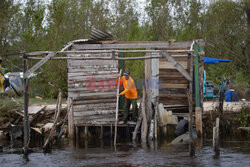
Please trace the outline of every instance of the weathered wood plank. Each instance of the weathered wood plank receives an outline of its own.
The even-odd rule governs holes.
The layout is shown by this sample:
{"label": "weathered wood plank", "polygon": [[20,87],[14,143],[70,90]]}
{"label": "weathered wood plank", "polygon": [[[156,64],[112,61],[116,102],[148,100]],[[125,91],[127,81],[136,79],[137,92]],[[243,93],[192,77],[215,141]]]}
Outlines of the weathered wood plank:
{"label": "weathered wood plank", "polygon": [[114,89],[116,88],[116,84],[112,83],[113,82],[109,83],[105,82],[104,83],[98,82],[91,83],[91,86],[90,83],[84,82],[83,83],[79,82],[77,83],[68,83],[68,89],[69,93],[71,91],[86,91],[86,92],[90,91],[94,91],[104,89],[104,91],[103,92],[107,90],[108,91],[113,92],[113,88]]}
{"label": "weathered wood plank", "polygon": [[165,89],[161,89],[159,93],[162,94],[186,94],[187,90],[188,89],[182,88],[163,88]]}
{"label": "weathered wood plank", "polygon": [[111,121],[115,119],[115,114],[106,114],[104,115],[99,115],[83,116],[78,116],[80,117],[76,116],[74,117],[74,121],[80,121],[84,122],[93,121],[101,121],[106,122],[104,121],[108,121],[112,120]]}
{"label": "weathered wood plank", "polygon": [[111,66],[104,68],[106,67],[102,67],[98,66],[98,68],[68,68],[68,73],[73,73],[71,74],[76,73],[81,73],[88,72],[90,73],[100,71],[106,72],[113,71],[118,71],[118,68],[116,67],[111,67]]}
{"label": "weathered wood plank", "polygon": [[25,71],[24,78],[29,78],[32,73],[34,72],[44,64],[52,57],[55,55],[56,55],[56,53],[52,53],[54,52],[50,53],[45,57],[37,63],[26,72]]}
{"label": "weathered wood plank", "polygon": [[166,97],[167,98],[186,98],[188,97],[184,94],[160,94],[159,97],[162,98]]}
{"label": "weathered wood plank", "polygon": [[81,101],[83,100],[78,101],[74,101],[75,106],[76,105],[91,104],[107,103],[115,103],[116,101],[116,99],[99,99],[97,100],[87,100]]}
{"label": "weathered wood plank", "polygon": [[83,100],[91,100],[106,99],[112,99],[116,98],[116,93],[115,95],[113,94],[109,95],[104,95],[100,96],[96,95],[90,96],[84,96],[80,97],[82,96],[77,96],[73,98],[74,102],[76,100],[80,100],[78,101]]}
{"label": "weathered wood plank", "polygon": [[84,99],[83,97],[85,97],[85,99],[89,99],[102,98],[112,97],[115,96],[116,98],[116,93],[114,92],[109,92],[93,93],[83,94],[73,93],[69,92],[68,96],[71,97],[76,98],[80,98],[80,97]]}
{"label": "weathered wood plank", "polygon": [[86,65],[90,66],[91,65],[114,65],[118,63],[118,61],[116,60],[72,60],[68,62],[68,66],[70,66],[74,67],[75,66]]}
{"label": "weathered wood plank", "polygon": [[190,81],[192,81],[192,79],[189,74],[183,67],[183,66],[176,62],[173,57],[171,57],[168,53],[164,52],[162,52],[163,57],[165,57],[168,61],[172,63],[175,68],[186,78]]}
{"label": "weathered wood plank", "polygon": [[103,75],[99,75],[91,76],[92,75],[88,76],[84,76],[80,75],[76,76],[68,76],[68,80],[84,80],[91,79],[91,78],[96,80],[97,79],[103,79],[101,80],[106,79],[116,78],[117,74],[118,73],[114,73],[112,74]]}
{"label": "weathered wood plank", "polygon": [[105,117],[104,115],[109,114],[113,114],[115,113],[115,109],[113,110],[99,110],[89,111],[75,112],[73,113],[74,117],[85,117],[93,115],[103,115],[103,117]]}
{"label": "weathered wood plank", "polygon": [[173,99],[167,98],[163,97],[165,98],[159,98],[159,103],[163,103],[164,105],[169,104],[174,104],[172,105],[177,104],[184,105],[188,105],[188,103],[187,99]]}
{"label": "weathered wood plank", "polygon": [[172,78],[171,80],[167,79],[164,78],[162,82],[160,83],[167,84],[187,84],[190,82],[188,80],[184,79],[179,79],[181,80],[175,79]]}
{"label": "weathered wood plank", "polygon": [[87,125],[87,124],[92,125],[107,125],[114,124],[115,120],[116,119],[111,118],[107,118],[105,119],[97,119],[83,120],[74,120],[75,124],[78,125],[84,124]]}
{"label": "weathered wood plank", "polygon": [[73,70],[82,69],[90,70],[88,69],[92,70],[90,69],[95,70],[95,69],[98,70],[107,69],[118,68],[118,64],[106,65],[81,65],[83,64],[76,66],[70,66],[68,63],[68,67],[67,65],[69,71]]}
{"label": "weathered wood plank", "polygon": [[176,69],[159,69],[159,75],[183,75]]}
{"label": "weathered wood plank", "polygon": [[103,92],[115,92],[115,89],[113,88],[111,89],[109,85],[107,86],[100,86],[96,89],[92,88],[85,88],[87,87],[81,88],[68,88],[68,92],[72,92],[72,93],[76,92],[81,93],[88,93]]}
{"label": "weathered wood plank", "polygon": [[166,42],[156,41],[152,41],[150,42],[121,42],[114,44],[73,44],[72,49],[80,50],[95,49],[132,49],[147,48],[151,49],[152,48],[156,48],[154,49],[161,48],[166,48],[164,49],[173,48],[190,48],[192,43],[192,41],[184,42]]}
{"label": "weathered wood plank", "polygon": [[115,75],[113,76],[108,76],[100,77],[102,76],[94,77],[87,77],[89,76],[74,78],[68,78],[68,83],[72,83],[73,81],[73,83],[82,82],[88,82],[92,81],[95,82],[95,80],[99,80],[99,82],[105,82],[103,81],[108,80],[112,81],[112,79],[116,79]]}
{"label": "weathered wood plank", "polygon": [[162,87],[160,88],[187,88],[188,86],[188,84],[162,84]]}
{"label": "weathered wood plank", "polygon": [[116,103],[101,103],[97,104],[93,104],[79,105],[75,105],[73,106],[74,112],[75,112],[79,110],[83,110],[87,111],[88,110],[92,110],[106,108],[110,108],[114,107]]}
{"label": "weathered wood plank", "polygon": [[[176,67],[174,66],[175,65],[170,62],[166,61],[160,61],[159,64],[159,68],[162,69],[176,69]],[[178,61],[179,64],[185,69],[187,69],[187,62],[185,61]]]}
{"label": "weathered wood plank", "polygon": [[[188,60],[188,56],[187,55],[179,57],[176,56],[178,55],[172,55],[169,53],[170,56],[173,57],[174,60],[178,62],[187,62]],[[161,62],[168,61],[163,57],[158,59],[160,60],[159,61]],[[175,57],[174,58],[174,56],[175,56]]]}
{"label": "weathered wood plank", "polygon": [[83,76],[90,76],[92,77],[100,75],[109,75],[116,74],[118,73],[118,69],[114,70],[100,71],[85,71],[77,72],[71,73],[73,72],[68,72],[68,77]]}

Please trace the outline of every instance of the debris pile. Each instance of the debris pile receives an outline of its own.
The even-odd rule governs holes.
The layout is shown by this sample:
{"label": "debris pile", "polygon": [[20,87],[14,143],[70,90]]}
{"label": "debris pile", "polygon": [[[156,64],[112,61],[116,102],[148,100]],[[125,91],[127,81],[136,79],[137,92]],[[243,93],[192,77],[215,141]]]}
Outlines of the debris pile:
{"label": "debris pile", "polygon": [[[62,94],[63,93],[59,92],[57,104],[53,105],[49,105],[29,106],[28,108],[28,112],[30,127],[30,140],[36,139],[35,140],[39,139],[39,144],[41,140],[41,144],[43,145],[44,149],[48,148],[49,144],[59,140],[66,133],[67,109],[67,105],[62,103]],[[23,137],[23,119],[24,117],[23,104],[17,101],[13,98],[7,98],[7,97],[0,101],[0,127],[1,135],[5,136],[13,143],[18,140],[22,141]]]}

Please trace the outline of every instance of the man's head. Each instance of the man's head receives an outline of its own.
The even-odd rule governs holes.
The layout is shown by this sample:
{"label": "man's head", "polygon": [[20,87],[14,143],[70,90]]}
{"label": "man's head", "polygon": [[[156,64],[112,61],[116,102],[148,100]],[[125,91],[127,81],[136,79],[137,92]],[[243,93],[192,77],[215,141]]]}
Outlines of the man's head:
{"label": "man's head", "polygon": [[126,80],[128,80],[130,75],[130,71],[129,70],[125,70],[123,74],[125,76]]}

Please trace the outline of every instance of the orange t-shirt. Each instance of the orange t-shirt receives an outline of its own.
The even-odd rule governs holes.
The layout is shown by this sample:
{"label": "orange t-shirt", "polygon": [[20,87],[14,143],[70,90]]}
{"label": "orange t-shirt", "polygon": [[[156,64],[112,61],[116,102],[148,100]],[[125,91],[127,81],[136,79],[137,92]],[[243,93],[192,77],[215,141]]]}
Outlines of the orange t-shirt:
{"label": "orange t-shirt", "polygon": [[128,80],[127,81],[124,75],[120,80],[120,85],[123,84],[124,89],[125,90],[121,92],[120,95],[124,95],[125,93],[125,97],[128,99],[136,99],[137,97],[137,92],[134,81],[130,76]]}

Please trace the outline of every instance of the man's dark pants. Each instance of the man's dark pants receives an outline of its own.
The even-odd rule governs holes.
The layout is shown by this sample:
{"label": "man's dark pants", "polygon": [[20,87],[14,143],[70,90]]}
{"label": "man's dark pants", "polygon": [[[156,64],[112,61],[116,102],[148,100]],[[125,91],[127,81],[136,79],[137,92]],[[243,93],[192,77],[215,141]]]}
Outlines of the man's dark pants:
{"label": "man's dark pants", "polygon": [[128,118],[129,110],[130,110],[130,106],[132,103],[132,114],[133,112],[132,117],[132,121],[136,121],[137,117],[138,108],[137,107],[137,99],[129,99],[125,98],[125,103],[124,107],[123,120],[125,122],[127,122]]}

